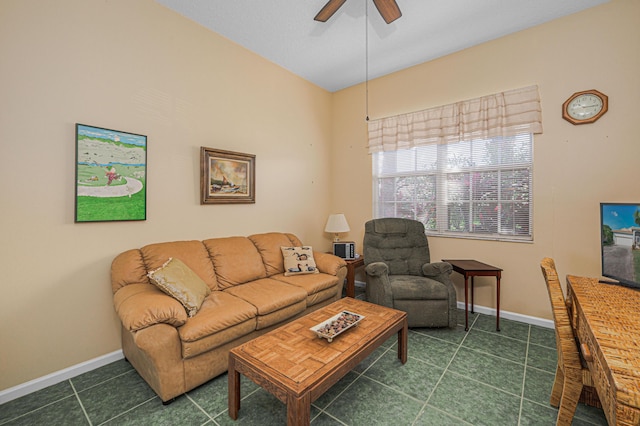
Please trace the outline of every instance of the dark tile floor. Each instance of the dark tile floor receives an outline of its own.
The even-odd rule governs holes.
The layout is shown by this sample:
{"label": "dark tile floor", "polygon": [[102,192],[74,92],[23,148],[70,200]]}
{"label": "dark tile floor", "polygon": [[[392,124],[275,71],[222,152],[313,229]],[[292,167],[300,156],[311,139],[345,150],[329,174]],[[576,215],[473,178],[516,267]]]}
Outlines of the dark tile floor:
{"label": "dark tile floor", "polygon": [[[557,412],[548,402],[555,371],[556,356],[553,330],[501,318],[501,332],[495,332],[495,317],[479,314],[470,315],[471,330],[465,333],[463,324],[455,330],[441,329],[411,329],[409,335],[409,360],[403,367],[397,359],[394,336],[320,398],[312,404],[312,425],[554,425]],[[21,398],[0,405],[0,425],[261,425],[286,425],[286,408],[282,403],[246,378],[242,378],[242,400],[239,418],[235,423],[227,414],[227,376],[223,375],[184,395],[168,406],[163,406],[153,392],[125,360],[121,360]],[[573,425],[606,425],[606,420],[601,410],[579,404]],[[464,324],[464,311],[459,311],[459,323]]]}

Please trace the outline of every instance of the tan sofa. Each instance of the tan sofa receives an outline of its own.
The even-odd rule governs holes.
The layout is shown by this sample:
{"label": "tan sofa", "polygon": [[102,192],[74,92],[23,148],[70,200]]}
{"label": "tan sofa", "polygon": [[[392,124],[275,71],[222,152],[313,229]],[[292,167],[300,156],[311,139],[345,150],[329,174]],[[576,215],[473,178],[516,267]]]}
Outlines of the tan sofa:
{"label": "tan sofa", "polygon": [[[225,372],[227,368],[229,349],[269,331],[287,322],[335,301],[341,297],[346,268],[345,261],[330,254],[314,251],[313,256],[320,273],[289,276],[285,276],[281,247],[298,247],[303,245],[295,235],[284,233],[267,233],[243,237],[214,238],[202,241],[182,241],[153,244],[121,253],[112,261],[111,280],[115,309],[122,323],[122,346],[125,357],[163,401],[167,402]],[[207,284],[211,291],[196,314],[190,318],[181,303],[159,290],[147,277],[147,273],[160,267],[171,257],[180,259]]]}

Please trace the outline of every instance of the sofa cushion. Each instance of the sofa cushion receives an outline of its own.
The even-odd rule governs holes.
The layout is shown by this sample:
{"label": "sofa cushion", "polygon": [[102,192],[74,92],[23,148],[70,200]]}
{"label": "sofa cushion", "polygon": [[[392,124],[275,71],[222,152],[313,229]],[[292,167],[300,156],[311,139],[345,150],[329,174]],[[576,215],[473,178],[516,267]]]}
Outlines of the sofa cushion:
{"label": "sofa cushion", "polygon": [[205,298],[210,293],[210,289],[204,281],[179,259],[169,258],[166,263],[159,268],[148,273],[149,277],[154,284],[164,292],[178,300],[186,308],[189,317],[194,316],[197,312]]}
{"label": "sofa cushion", "polygon": [[337,276],[321,273],[317,274],[312,274],[292,276],[287,276],[284,274],[274,275],[271,278],[299,287],[305,290],[307,294],[307,306],[311,306],[336,295],[336,285],[338,281]]}
{"label": "sofa cushion", "polygon": [[292,320],[297,316],[305,311],[306,307],[306,300],[301,300],[301,301],[265,315],[260,315],[256,317],[256,330],[261,330],[283,322]]}
{"label": "sofa cushion", "polygon": [[257,311],[257,329],[261,329],[282,321],[287,319],[303,311],[306,307],[306,301],[307,295],[305,290],[299,287],[290,285],[286,283],[269,278],[264,278],[240,285],[228,288],[225,292],[231,294],[244,300],[256,307]]}
{"label": "sofa cushion", "polygon": [[268,277],[277,274],[282,274],[284,271],[284,262],[281,247],[289,247],[302,246],[302,242],[294,235],[289,233],[281,233],[274,232],[270,233],[255,234],[248,237],[256,247],[262,257],[263,263]]}
{"label": "sofa cushion", "polygon": [[181,326],[186,323],[188,318],[184,306],[174,298],[168,296],[154,285],[143,283],[138,284],[131,284],[121,288],[114,294],[114,303],[115,309],[121,320],[124,328],[130,331],[137,331],[155,324],[164,323],[177,327]]}
{"label": "sofa cushion", "polygon": [[145,246],[140,249],[143,263],[148,271],[155,270],[161,266],[171,257],[179,259],[201,278],[212,291],[217,289],[217,284],[216,275],[208,252],[204,245],[201,241],[178,241],[174,242],[157,243]]}
{"label": "sofa cushion", "polygon": [[307,295],[306,291],[302,288],[269,278],[256,280],[242,285],[231,287],[224,291],[244,300],[256,307],[258,315],[265,315],[306,299]]}
{"label": "sofa cushion", "polygon": [[215,348],[252,332],[256,329],[256,320],[257,310],[255,306],[237,297],[222,291],[214,291],[205,299],[198,314],[188,319],[184,325],[177,330],[182,341],[182,354],[184,358],[192,357]]}
{"label": "sofa cushion", "polygon": [[254,244],[247,237],[230,237],[224,238],[209,239],[202,242],[207,249],[215,270],[218,282],[219,289],[224,289],[258,279],[266,277],[265,267],[262,261],[262,258]]}
{"label": "sofa cushion", "polygon": [[314,260],[312,247],[308,246],[303,246],[301,247],[282,247],[281,249],[283,257],[285,271],[284,272],[284,276],[289,276],[305,274],[315,274],[319,273],[318,269]]}

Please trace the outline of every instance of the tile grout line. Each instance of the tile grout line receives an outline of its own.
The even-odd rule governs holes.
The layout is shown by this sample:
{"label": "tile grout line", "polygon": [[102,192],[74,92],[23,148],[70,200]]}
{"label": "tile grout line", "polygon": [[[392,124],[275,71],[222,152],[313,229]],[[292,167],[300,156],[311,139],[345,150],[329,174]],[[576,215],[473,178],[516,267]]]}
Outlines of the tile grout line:
{"label": "tile grout line", "polygon": [[[519,339],[517,338],[502,334],[496,334],[499,333],[503,333],[501,332],[497,332],[479,329],[478,328],[477,332],[491,335],[498,335],[506,339],[519,342],[523,342],[528,343],[528,339],[526,340]],[[537,345],[539,346],[546,347],[543,345]]]}
{"label": "tile grout line", "polygon": [[321,409],[319,409],[319,412],[317,416],[310,420],[312,421],[312,422],[322,414],[323,414],[334,420],[340,424],[340,425],[349,426],[349,425],[343,422],[343,421],[329,413]]}
{"label": "tile grout line", "polygon": [[98,425],[99,426],[103,425],[130,412],[132,412],[136,409],[146,404],[151,401],[159,398],[158,396],[154,396],[118,414],[106,420]]}
{"label": "tile grout line", "polygon": [[520,426],[522,417],[522,413],[524,401],[525,386],[526,380],[527,369],[529,349],[530,345],[531,335],[531,327],[529,324],[528,331],[527,344],[525,352],[524,367],[521,392],[519,412],[518,413],[518,426]]}
{"label": "tile grout line", "polygon": [[[365,372],[369,370],[373,364],[374,364],[384,356],[393,346],[393,345],[385,349],[375,360],[371,362],[369,366],[361,372],[354,372],[357,376],[353,381],[346,386],[344,390],[337,395],[332,400],[328,402],[324,409],[321,408],[316,405],[315,406],[319,409],[320,413],[324,413],[330,416],[330,414],[324,410],[329,407],[338,399],[350,388],[352,387],[355,382],[363,376]],[[353,370],[350,371],[353,372]]]}
{"label": "tile grout line", "polygon": [[93,424],[83,404],[75,387],[70,379],[69,378],[69,383],[72,389],[74,395],[81,408],[86,419],[89,425],[92,426]]}
{"label": "tile grout line", "polygon": [[471,325],[458,345],[447,365],[444,369],[438,380],[429,394],[422,407],[419,411],[416,417],[412,423],[412,426],[416,424],[417,421],[421,416],[424,412],[429,401],[442,380],[453,360],[462,346],[468,335],[471,330],[480,316],[476,316]]}
{"label": "tile grout line", "polygon": [[[228,405],[227,408],[226,408],[214,415],[212,419],[216,425],[219,425],[219,421],[214,420],[220,417],[224,414],[227,413],[228,415]],[[244,401],[251,396],[256,393],[260,391],[261,388],[258,386],[253,390],[242,397],[241,396],[240,402]],[[250,381],[250,379],[246,378],[245,379]],[[186,392],[185,395],[187,394]]]}
{"label": "tile grout line", "polygon": [[354,372],[357,376],[350,384],[346,386],[344,390],[341,392],[326,405],[324,409],[314,404],[311,404],[316,407],[319,411],[318,415],[314,419],[319,417],[322,414],[324,414],[344,425],[345,423],[331,414],[325,409],[329,407],[360,379],[363,377],[366,379],[370,380],[394,391],[402,394],[409,398],[416,399],[405,393],[393,388],[386,384],[378,381],[364,374],[378,361],[385,355],[394,348],[395,345],[391,345],[382,352],[375,360],[370,363],[370,365],[361,372]]}
{"label": "tile grout line", "polygon": [[33,409],[19,415],[15,417],[5,419],[0,421],[0,426],[11,422],[39,411],[52,406],[64,400],[74,397],[73,393],[68,395],[50,402],[46,404]]}
{"label": "tile grout line", "polygon": [[[414,396],[410,395],[403,391],[395,388],[394,387],[389,385],[374,378],[367,376],[363,374],[362,377],[365,379],[375,383],[396,393],[400,394],[406,398],[409,399],[413,400],[417,402],[421,402],[422,401]],[[413,359],[419,362],[422,361],[416,358],[415,358]]]}
{"label": "tile grout line", "polygon": [[[188,392],[185,392],[185,397],[202,412],[206,415],[205,416],[209,418],[209,420],[213,421],[215,425],[219,425],[218,424],[212,416],[208,413],[192,398],[191,397]],[[208,423],[208,421],[204,423],[204,424]]]}
{"label": "tile grout line", "polygon": [[[129,374],[137,374],[136,370],[132,368],[130,370],[120,373],[101,381],[99,381],[77,392],[78,393],[86,391],[102,385],[111,381]],[[69,379],[68,380],[69,382],[72,386],[75,392],[75,387],[73,387],[73,379],[76,379],[80,376],[76,376]]]}
{"label": "tile grout line", "polygon": [[487,387],[508,395],[518,398],[520,397],[519,395],[503,389],[495,385],[490,384],[471,377],[468,377],[460,373],[452,371],[449,371],[450,374],[460,377],[464,381],[469,382],[473,382]]}

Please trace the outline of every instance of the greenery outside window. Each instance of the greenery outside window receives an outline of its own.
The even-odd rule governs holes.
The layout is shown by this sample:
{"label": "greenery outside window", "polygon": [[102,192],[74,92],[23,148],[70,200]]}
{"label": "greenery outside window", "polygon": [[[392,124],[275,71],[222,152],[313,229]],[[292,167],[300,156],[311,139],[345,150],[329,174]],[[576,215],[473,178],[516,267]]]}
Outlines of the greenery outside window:
{"label": "greenery outside window", "polygon": [[373,153],[374,217],[400,217],[418,220],[424,223],[428,234],[432,235],[516,241],[532,241],[532,198],[533,134],[527,133],[519,135],[419,146],[408,149]]}

